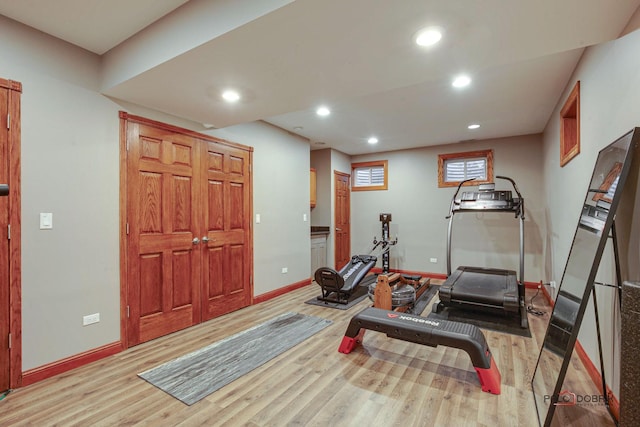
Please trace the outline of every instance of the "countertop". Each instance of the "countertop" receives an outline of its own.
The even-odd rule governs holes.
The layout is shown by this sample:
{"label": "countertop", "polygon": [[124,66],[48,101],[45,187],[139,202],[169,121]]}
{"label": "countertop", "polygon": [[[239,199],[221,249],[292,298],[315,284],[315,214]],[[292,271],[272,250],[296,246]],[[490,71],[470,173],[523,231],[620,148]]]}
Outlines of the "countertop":
{"label": "countertop", "polygon": [[326,235],[330,234],[330,227],[328,226],[311,226],[310,228],[310,232],[312,236],[321,235]]}

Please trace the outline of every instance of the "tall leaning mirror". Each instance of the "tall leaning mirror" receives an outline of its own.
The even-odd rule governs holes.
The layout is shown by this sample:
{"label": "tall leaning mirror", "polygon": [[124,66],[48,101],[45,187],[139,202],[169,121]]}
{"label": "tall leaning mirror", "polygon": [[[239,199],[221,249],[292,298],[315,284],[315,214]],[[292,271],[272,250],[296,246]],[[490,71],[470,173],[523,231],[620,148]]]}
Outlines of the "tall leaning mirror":
{"label": "tall leaning mirror", "polygon": [[632,155],[640,137],[640,128],[635,128],[606,147],[599,152],[584,201],[568,257],[532,380],[532,388],[540,425],[548,426],[551,424],[561,390],[588,300],[592,291],[604,248],[608,239],[627,175],[631,166]]}

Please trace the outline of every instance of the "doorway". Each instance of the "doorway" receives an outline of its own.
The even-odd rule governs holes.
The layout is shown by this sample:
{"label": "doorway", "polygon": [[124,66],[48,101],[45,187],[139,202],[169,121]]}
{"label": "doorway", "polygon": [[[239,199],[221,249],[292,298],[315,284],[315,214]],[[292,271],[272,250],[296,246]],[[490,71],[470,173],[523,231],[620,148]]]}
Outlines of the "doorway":
{"label": "doorway", "polygon": [[335,268],[338,271],[349,262],[351,257],[350,252],[350,175],[338,171],[334,171],[335,205],[335,234]]}
{"label": "doorway", "polygon": [[253,252],[251,223],[252,207],[251,169],[252,149],[247,147],[121,112],[123,180],[124,210],[121,214],[123,237],[122,285],[123,336],[126,348],[153,339],[250,305],[252,301]]}

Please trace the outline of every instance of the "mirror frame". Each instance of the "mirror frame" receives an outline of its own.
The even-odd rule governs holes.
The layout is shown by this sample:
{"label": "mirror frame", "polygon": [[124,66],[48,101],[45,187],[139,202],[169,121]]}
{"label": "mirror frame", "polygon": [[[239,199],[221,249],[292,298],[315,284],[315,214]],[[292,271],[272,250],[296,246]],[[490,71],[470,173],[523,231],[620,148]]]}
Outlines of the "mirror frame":
{"label": "mirror frame", "polygon": [[[581,299],[580,304],[571,333],[564,351],[562,364],[550,399],[548,407],[539,407],[536,397],[535,380],[550,332],[552,326],[551,320],[555,311],[555,303],[550,318],[531,381],[532,392],[540,425],[549,426],[552,421],[558,397],[562,391],[563,384],[587,305],[594,286],[596,276],[604,249],[611,233],[617,207],[620,202],[621,196],[631,165],[634,153],[637,149],[640,138],[640,128],[635,128],[600,150],[597,158],[606,150],[628,137],[629,141],[620,172],[617,187],[603,227],[591,267],[582,296],[575,295]],[[610,179],[616,165],[611,170],[599,189],[591,188],[596,173],[597,159],[581,209],[583,210],[592,193],[596,192],[595,201],[602,197],[596,197],[604,192],[603,186],[607,184],[607,192],[614,179]],[[556,301],[560,293],[567,269],[574,247],[578,231],[581,227],[579,217],[570,250],[556,297]]]}

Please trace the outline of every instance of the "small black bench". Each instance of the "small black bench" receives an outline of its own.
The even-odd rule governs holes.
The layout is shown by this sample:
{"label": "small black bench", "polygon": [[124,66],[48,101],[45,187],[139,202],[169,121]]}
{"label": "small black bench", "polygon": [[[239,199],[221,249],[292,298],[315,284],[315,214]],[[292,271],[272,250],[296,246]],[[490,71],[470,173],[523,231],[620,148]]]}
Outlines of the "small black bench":
{"label": "small black bench", "polygon": [[458,322],[442,320],[434,320],[419,316],[370,307],[363,310],[352,318],[339,348],[339,352],[348,354],[362,341],[365,331],[370,330],[385,333],[388,337],[433,347],[440,345],[462,349],[469,354],[472,364],[477,372],[482,390],[494,394],[501,394],[501,375],[496,365],[482,331],[474,325]]}

